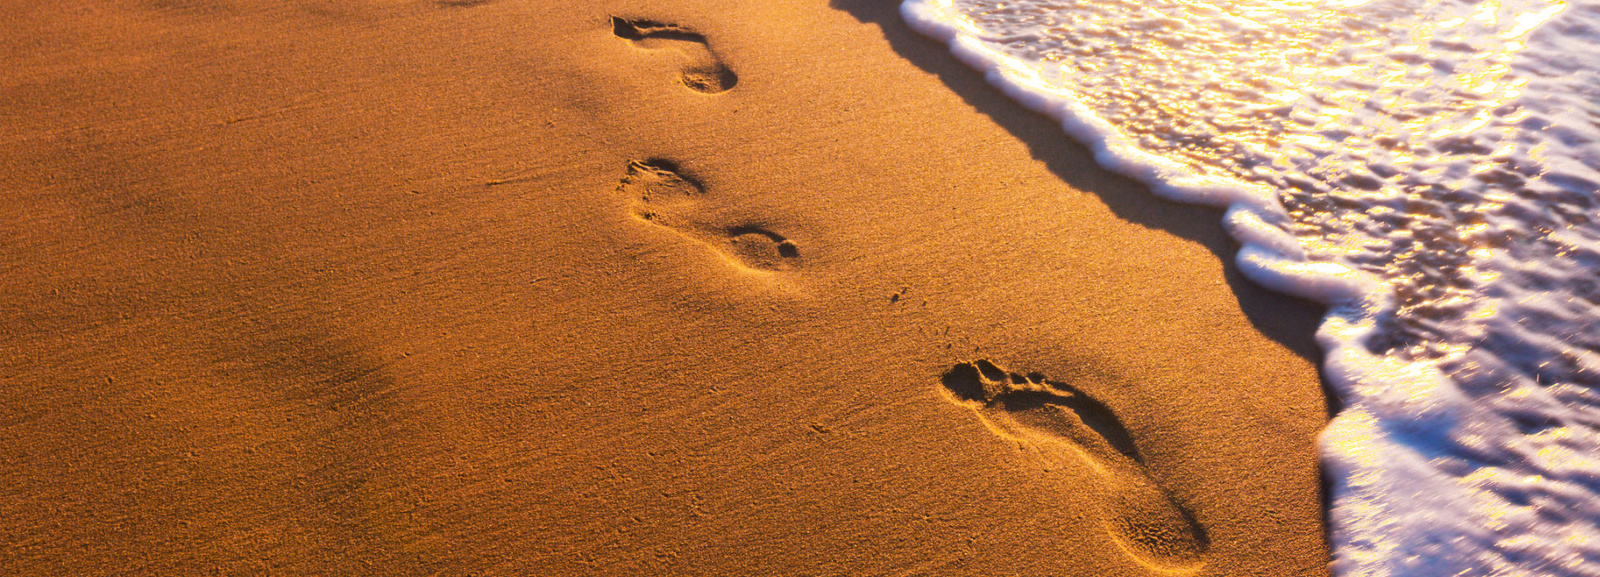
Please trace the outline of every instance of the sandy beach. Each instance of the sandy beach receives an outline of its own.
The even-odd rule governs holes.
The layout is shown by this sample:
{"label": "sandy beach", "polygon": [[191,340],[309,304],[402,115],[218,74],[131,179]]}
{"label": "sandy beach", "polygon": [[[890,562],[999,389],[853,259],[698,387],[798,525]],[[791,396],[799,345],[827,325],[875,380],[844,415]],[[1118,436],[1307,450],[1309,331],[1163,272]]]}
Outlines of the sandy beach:
{"label": "sandy beach", "polygon": [[1312,339],[1321,308],[1259,289],[1240,277],[1217,210],[1174,204],[1101,169],[1051,122],[1016,105],[900,19],[895,1],[604,1],[575,6],[520,0],[72,0],[22,3],[0,14],[0,268],[0,572],[7,575],[210,574],[578,575],[1323,575],[1328,561],[1314,436],[1329,416]]}

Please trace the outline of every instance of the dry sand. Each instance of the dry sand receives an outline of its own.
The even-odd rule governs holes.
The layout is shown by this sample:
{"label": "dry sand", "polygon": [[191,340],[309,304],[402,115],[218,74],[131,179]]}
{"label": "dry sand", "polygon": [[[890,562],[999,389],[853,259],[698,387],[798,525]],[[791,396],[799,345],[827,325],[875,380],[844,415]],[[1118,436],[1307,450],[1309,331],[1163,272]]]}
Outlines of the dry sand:
{"label": "dry sand", "polygon": [[1310,337],[1320,311],[1243,282],[1215,211],[1173,204],[1104,171],[1047,121],[1010,103],[935,44],[908,31],[891,1],[603,1],[580,6],[524,0],[22,0],[0,13],[0,461],[0,574],[1033,575],[1311,575],[1327,571],[1314,435],[1327,416]]}

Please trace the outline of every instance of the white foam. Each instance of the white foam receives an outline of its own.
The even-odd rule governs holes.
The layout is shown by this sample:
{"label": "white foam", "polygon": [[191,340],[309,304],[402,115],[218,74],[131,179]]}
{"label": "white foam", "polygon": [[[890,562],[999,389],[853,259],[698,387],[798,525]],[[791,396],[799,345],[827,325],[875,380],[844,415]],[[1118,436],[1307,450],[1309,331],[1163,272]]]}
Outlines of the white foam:
{"label": "white foam", "polygon": [[1600,575],[1600,284],[1600,216],[1594,209],[1600,181],[1600,79],[1591,63],[1600,61],[1600,7],[1583,6],[1555,19],[1567,5],[1558,1],[1381,0],[1342,2],[1239,0],[905,0],[901,12],[911,28],[948,44],[953,54],[1014,100],[1057,121],[1106,168],[1145,183],[1160,197],[1227,208],[1223,226],[1241,245],[1235,263],[1255,283],[1330,306],[1317,338],[1325,352],[1324,375],[1345,406],[1321,434],[1320,446],[1333,494],[1329,512],[1336,573],[1344,575]]}

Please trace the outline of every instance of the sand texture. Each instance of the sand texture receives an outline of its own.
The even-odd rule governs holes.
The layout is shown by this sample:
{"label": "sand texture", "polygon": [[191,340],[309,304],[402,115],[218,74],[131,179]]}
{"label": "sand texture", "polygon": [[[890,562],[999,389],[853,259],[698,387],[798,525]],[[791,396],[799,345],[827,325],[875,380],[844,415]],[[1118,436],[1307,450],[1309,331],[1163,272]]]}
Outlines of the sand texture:
{"label": "sand texture", "polygon": [[392,574],[397,575],[1320,575],[1327,564],[1314,436],[1327,417],[1311,338],[1320,310],[1246,284],[1214,210],[1175,205],[1104,171],[1046,120],[1017,107],[899,19],[894,1],[610,1],[573,4],[527,0],[21,0],[0,18],[0,506],[0,575]]}

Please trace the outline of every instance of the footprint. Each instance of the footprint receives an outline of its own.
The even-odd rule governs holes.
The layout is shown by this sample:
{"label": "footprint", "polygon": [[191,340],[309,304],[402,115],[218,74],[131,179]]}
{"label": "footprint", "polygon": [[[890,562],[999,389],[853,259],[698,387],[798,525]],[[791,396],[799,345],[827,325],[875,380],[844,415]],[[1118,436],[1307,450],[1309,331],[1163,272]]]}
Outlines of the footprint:
{"label": "footprint", "polygon": [[681,80],[689,88],[703,93],[714,94],[725,92],[733,88],[739,79],[711,49],[707,39],[701,34],[675,25],[646,20],[633,20],[612,16],[613,32],[617,37],[629,40],[646,49],[662,49],[671,48],[683,52],[689,59],[689,63],[682,71]]}
{"label": "footprint", "polygon": [[1007,438],[1031,444],[1051,459],[1080,459],[1096,473],[1107,493],[1102,512],[1105,528],[1126,553],[1145,566],[1160,571],[1194,571],[1200,567],[1209,542],[1205,529],[1150,476],[1130,434],[1107,406],[1067,384],[1047,380],[1039,373],[1024,375],[1003,370],[987,360],[958,363],[941,377],[945,392],[952,401],[974,410],[991,430]]}
{"label": "footprint", "polygon": [[630,199],[632,214],[641,220],[663,227],[710,246],[730,261],[747,268],[771,271],[792,269],[800,264],[799,246],[784,236],[755,224],[718,225],[709,221],[704,206],[707,196],[704,186],[680,169],[676,163],[662,158],[629,162],[626,175],[618,185],[617,191]]}

